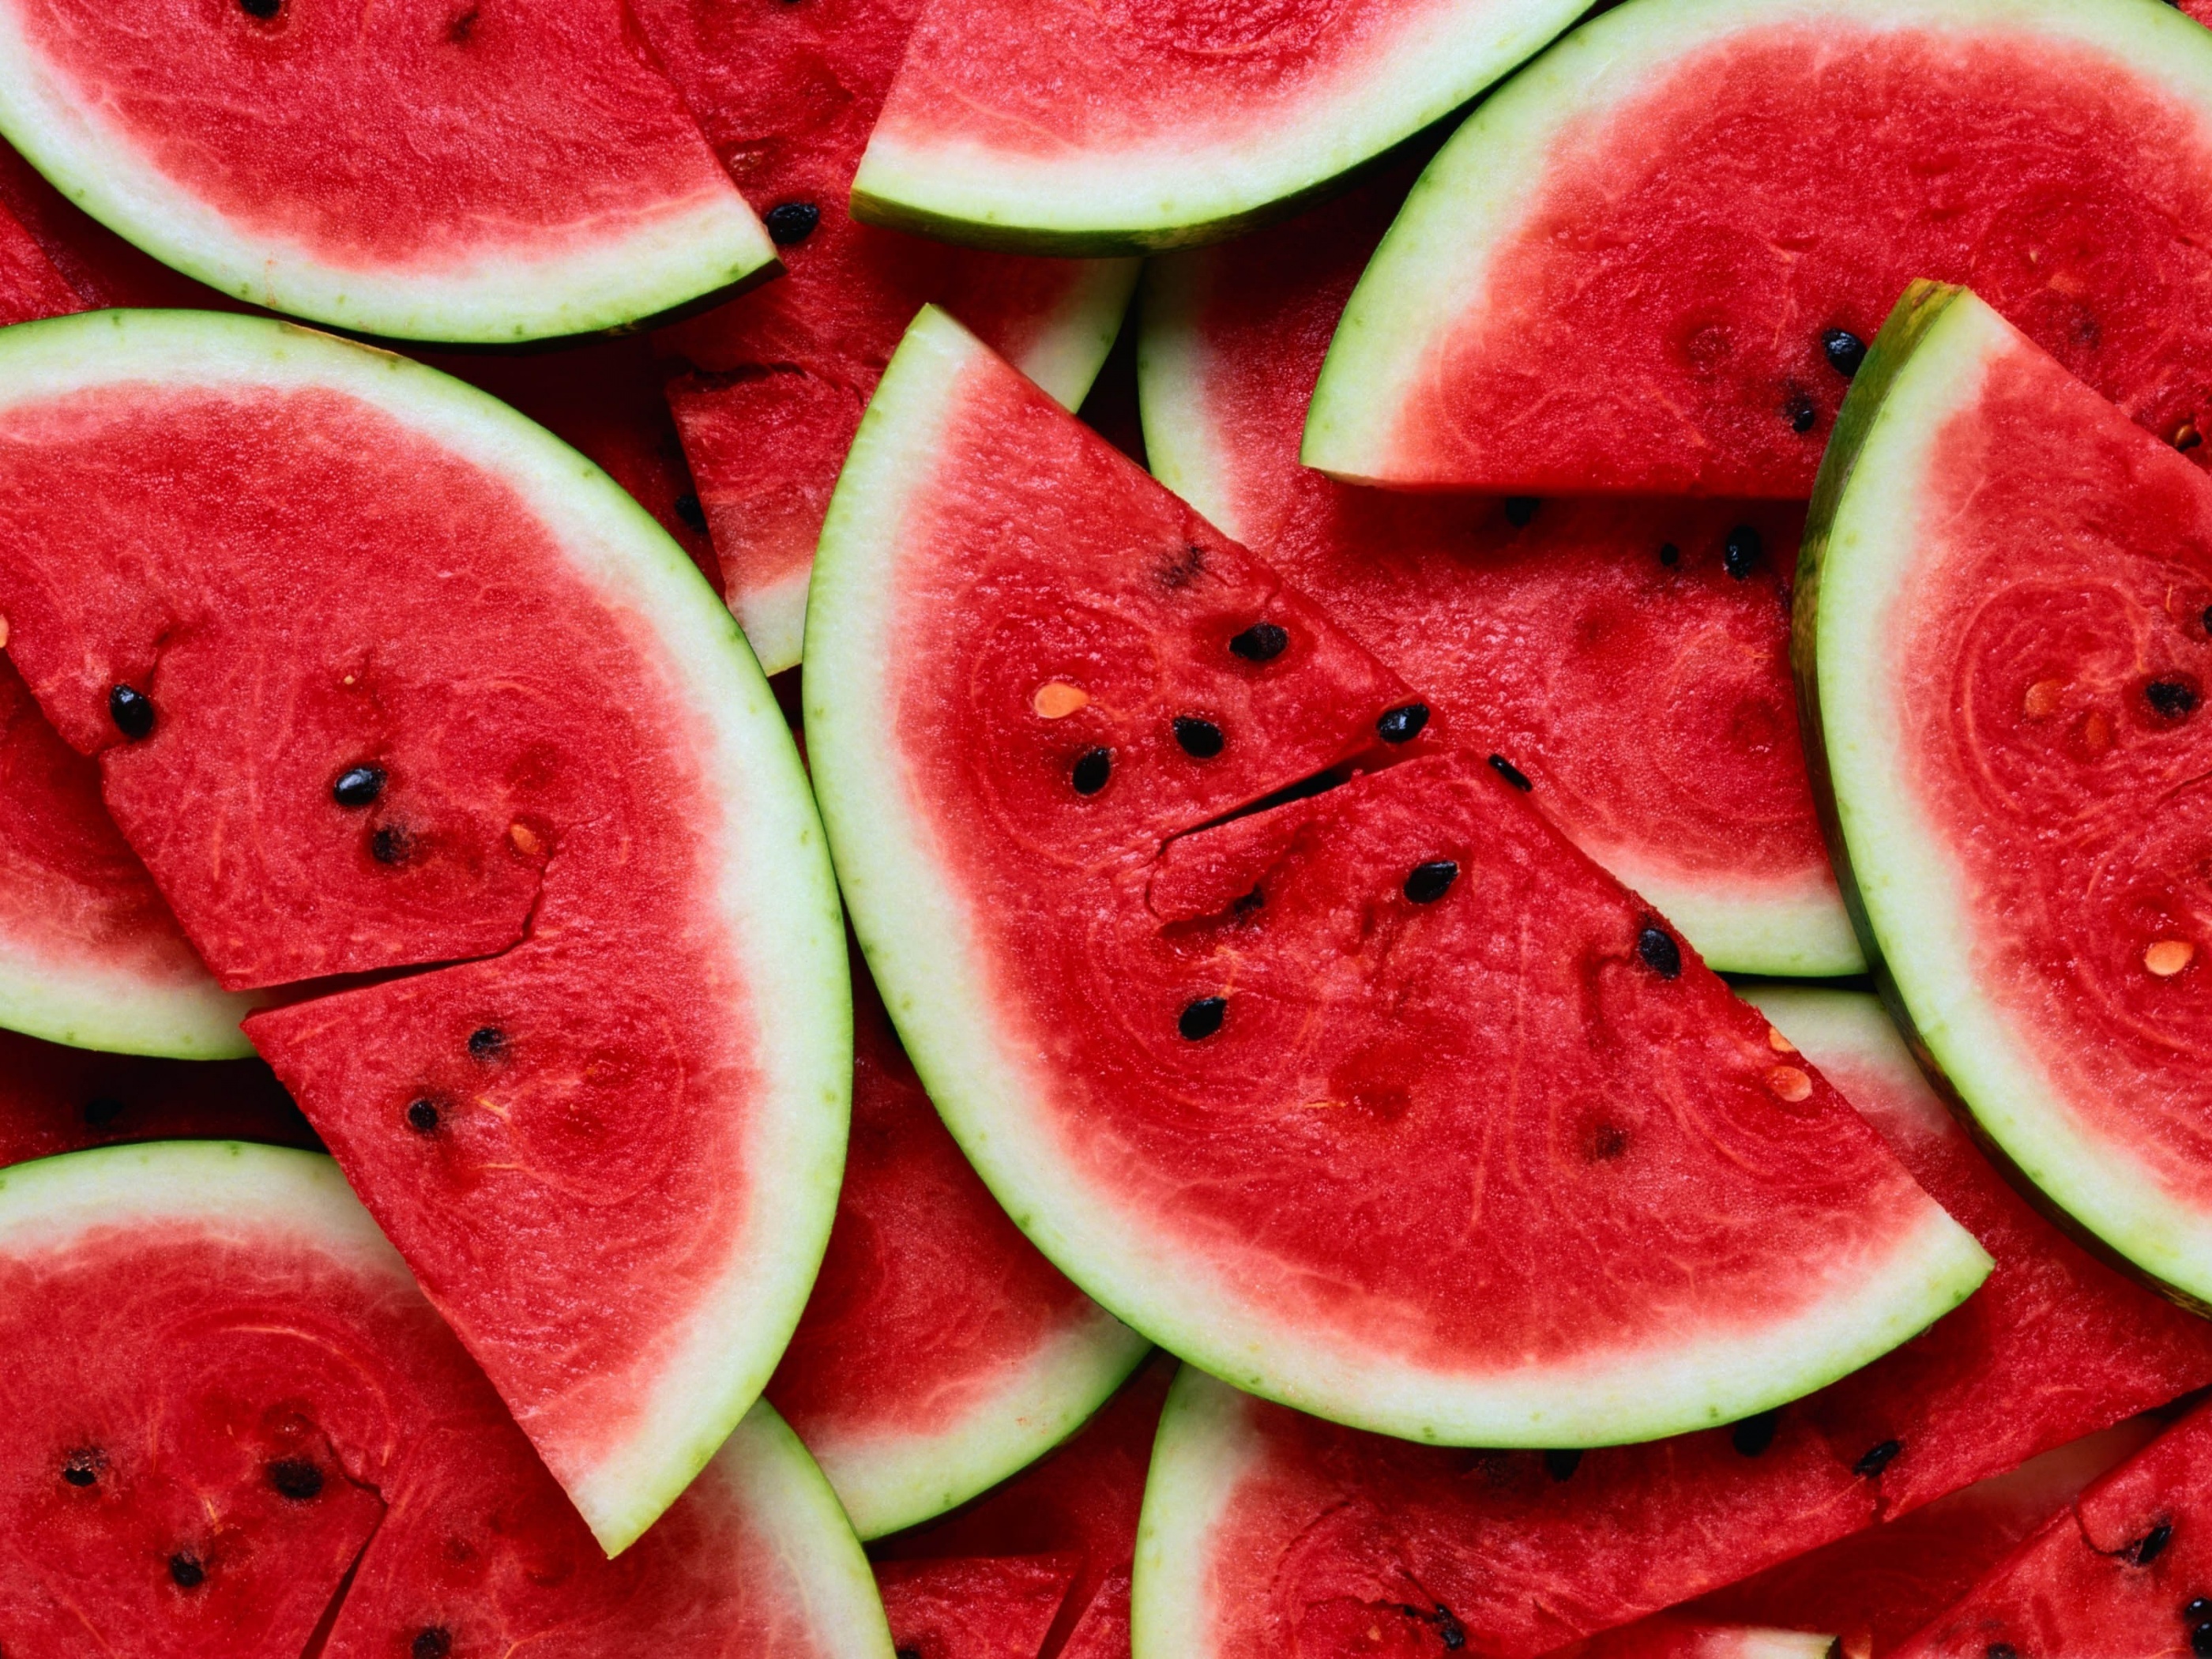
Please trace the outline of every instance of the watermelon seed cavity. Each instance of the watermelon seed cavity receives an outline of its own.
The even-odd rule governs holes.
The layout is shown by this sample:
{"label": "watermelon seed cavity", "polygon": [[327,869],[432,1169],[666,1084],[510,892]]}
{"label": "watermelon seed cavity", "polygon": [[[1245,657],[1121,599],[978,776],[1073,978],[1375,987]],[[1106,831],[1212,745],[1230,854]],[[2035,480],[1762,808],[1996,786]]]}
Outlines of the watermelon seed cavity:
{"label": "watermelon seed cavity", "polygon": [[1867,355],[1867,347],[1863,340],[1851,331],[1839,328],[1826,331],[1821,338],[1822,349],[1830,366],[1847,379],[1855,377]]}
{"label": "watermelon seed cavity", "polygon": [[763,222],[775,244],[781,247],[804,242],[817,227],[821,217],[819,207],[810,202],[794,200],[778,204],[764,216]]}
{"label": "watermelon seed cavity", "polygon": [[1093,748],[1084,752],[1075,762],[1072,773],[1072,783],[1077,793],[1086,797],[1095,795],[1105,787],[1111,775],[1111,751],[1103,748]]}
{"label": "watermelon seed cavity", "polygon": [[1771,1446],[1778,1431],[1778,1411],[1767,1411],[1745,1419],[1735,1425],[1731,1435],[1732,1443],[1738,1453],[1747,1457],[1756,1457],[1762,1455]]}
{"label": "watermelon seed cavity", "polygon": [[441,1121],[441,1114],[435,1103],[427,1098],[417,1098],[410,1103],[406,1109],[406,1118],[410,1127],[419,1133],[427,1134],[436,1131]]}
{"label": "watermelon seed cavity", "polygon": [[180,1552],[170,1556],[167,1565],[170,1576],[179,1588],[187,1589],[196,1589],[205,1580],[204,1566],[190,1553]]}
{"label": "watermelon seed cavity", "polygon": [[1853,1474],[1860,1477],[1870,1479],[1878,1476],[1903,1449],[1901,1441],[1889,1439],[1880,1443],[1868,1450],[1853,1466]]}
{"label": "watermelon seed cavity", "polygon": [[2199,700],[2197,693],[2189,685],[2178,680],[2159,679],[2149,682],[2144,688],[2145,697],[2157,714],[2168,720],[2179,720],[2192,713]]}
{"label": "watermelon seed cavity", "polygon": [[[1252,662],[1267,662],[1279,655],[1288,644],[1287,631],[1277,624],[1263,622],[1255,623],[1234,636],[1230,642],[1230,650],[1238,657]],[[2208,617],[2212,617],[2212,611],[2208,611]],[[2208,623],[2208,629],[2212,630],[2212,623]]]}
{"label": "watermelon seed cavity", "polygon": [[369,850],[374,860],[380,864],[392,866],[404,861],[411,849],[411,838],[404,829],[387,824],[375,830],[371,836]]}
{"label": "watermelon seed cavity", "polygon": [[1487,758],[1487,763],[1508,783],[1522,793],[1533,792],[1533,784],[1527,775],[1502,755],[1492,753]]}
{"label": "watermelon seed cavity", "polygon": [[1419,734],[1427,724],[1431,712],[1425,703],[1414,702],[1390,709],[1377,719],[1376,730],[1384,741],[1395,744],[1408,742]]}
{"label": "watermelon seed cavity", "polygon": [[1990,1644],[1985,1650],[1984,1659],[2018,1659],[2017,1650],[2009,1644],[1998,1643]]}
{"label": "watermelon seed cavity", "polygon": [[128,740],[136,741],[143,739],[150,734],[155,724],[155,712],[149,697],[130,685],[118,684],[111,690],[107,704],[112,722]]}
{"label": "watermelon seed cavity", "polygon": [[502,1030],[493,1026],[483,1026],[471,1032],[467,1041],[468,1050],[472,1058],[487,1063],[500,1059],[504,1054],[507,1040]]}
{"label": "watermelon seed cavity", "polygon": [[99,1468],[105,1461],[98,1450],[82,1449],[70,1453],[64,1463],[62,1474],[65,1482],[77,1488],[89,1487],[97,1482]]}
{"label": "watermelon seed cavity", "polygon": [[410,1649],[411,1659],[448,1659],[452,1647],[452,1640],[449,1632],[441,1626],[428,1626],[420,1631],[414,1638]]}
{"label": "watermelon seed cavity", "polygon": [[1671,980],[1680,976],[1682,966],[1680,947],[1662,928],[1647,923],[1639,933],[1637,945],[1638,955],[1646,965],[1663,978]]}
{"label": "watermelon seed cavity", "polygon": [[1224,734],[1218,725],[1200,718],[1178,715],[1173,721],[1173,730],[1178,743],[1187,754],[1196,759],[1209,759],[1219,756],[1224,745]]}
{"label": "watermelon seed cavity", "polygon": [[267,1470],[267,1477],[272,1487],[287,1500],[296,1502],[309,1501],[319,1495],[324,1486],[324,1474],[313,1462],[301,1459],[286,1459],[270,1464]]}
{"label": "watermelon seed cavity", "polygon": [[1186,1006],[1178,1018],[1177,1025],[1180,1035],[1187,1040],[1195,1042],[1210,1037],[1220,1030],[1225,1015],[1226,1001],[1223,997],[1214,996],[1196,1000]]}
{"label": "watermelon seed cavity", "polygon": [[1547,1474],[1553,1480],[1563,1482],[1571,1478],[1577,1469],[1584,1454],[1580,1449],[1550,1449],[1542,1454],[1543,1465]]}
{"label": "watermelon seed cavity", "polygon": [[1763,551],[1763,540],[1757,530],[1750,526],[1738,525],[1727,534],[1723,550],[1723,563],[1728,574],[1739,581],[1748,580]]}
{"label": "watermelon seed cavity", "polygon": [[1441,899],[1455,882],[1460,869],[1455,862],[1449,859],[1425,862],[1415,867],[1406,879],[1402,890],[1406,898],[1413,903],[1425,905]]}
{"label": "watermelon seed cavity", "polygon": [[381,768],[372,765],[357,765],[343,771],[332,784],[332,796],[337,804],[346,808],[362,808],[371,805],[381,795],[387,776]]}
{"label": "watermelon seed cavity", "polygon": [[2170,1522],[2161,1521],[2154,1525],[2144,1536],[2124,1553],[2131,1564],[2139,1567],[2149,1566],[2164,1552],[2172,1541],[2173,1528]]}

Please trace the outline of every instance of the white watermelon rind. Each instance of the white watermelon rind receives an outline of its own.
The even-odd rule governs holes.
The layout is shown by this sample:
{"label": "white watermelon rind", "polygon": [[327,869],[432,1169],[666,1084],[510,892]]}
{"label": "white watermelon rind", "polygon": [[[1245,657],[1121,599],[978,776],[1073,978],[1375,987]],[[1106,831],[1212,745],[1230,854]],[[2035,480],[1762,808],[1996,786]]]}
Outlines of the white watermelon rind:
{"label": "white watermelon rind", "polygon": [[1016,155],[965,142],[930,146],[905,142],[894,130],[899,89],[891,89],[892,121],[878,125],[851,187],[855,218],[938,239],[1015,253],[1088,257],[1140,254],[1228,238],[1280,218],[1354,183],[1363,168],[1452,114],[1567,27],[1586,7],[1586,0],[1510,0],[1468,9],[1510,15],[1465,16],[1454,5],[1431,5],[1429,16],[1394,42],[1383,63],[1358,76],[1346,74],[1301,110],[1255,124],[1237,138],[1211,139],[1188,131],[1164,135],[1146,147],[1103,151],[1066,142],[1042,153]]}
{"label": "white watermelon rind", "polygon": [[1799,21],[1816,30],[1844,21],[1858,26],[2023,33],[2094,48],[2212,119],[2212,34],[2161,0],[1630,0],[1565,36],[1498,89],[1473,113],[1425,170],[1356,288],[1329,349],[1309,416],[1303,453],[1305,464],[1353,483],[1403,482],[1394,453],[1400,416],[1436,371],[1437,351],[1483,308],[1509,302],[1490,290],[1490,259],[1526,220],[1560,143],[1646,89],[1670,64],[1741,30]]}
{"label": "white watermelon rind", "polygon": [[557,535],[573,568],[665,653],[662,668],[686,692],[697,729],[714,735],[698,759],[738,830],[714,897],[754,1003],[760,1118],[748,1163],[763,1173],[722,1285],[663,1373],[638,1430],[564,1485],[610,1554],[632,1542],[691,1480],[759,1395],[796,1325],[825,1247],[842,1174],[851,1083],[851,1002],[841,913],[819,821],[787,726],[733,618],[679,545],[599,468],[501,401],[407,358],[273,320],[198,312],[108,311],[21,325],[0,333],[0,407],[97,386],[173,379],[203,384],[320,385],[356,396],[507,482]]}
{"label": "white watermelon rind", "polygon": [[2118,1141],[2087,1133],[2034,1054],[2034,1044],[1979,984],[1975,967],[1974,903],[1939,831],[1917,807],[1901,739],[1908,714],[1881,672],[1891,606],[1909,601],[1904,580],[1917,544],[1922,488],[1942,423],[1977,397],[1988,361],[2021,344],[2011,326],[1966,291],[1919,283],[1902,300],[1859,374],[1824,462],[1800,559],[1794,653],[1816,791],[1847,902],[1901,1025],[2018,1176],[2172,1295],[2201,1309],[2212,1305],[2212,1215],[2175,1200],[2150,1167]]}
{"label": "white watermelon rind", "polygon": [[947,315],[923,311],[895,356],[861,424],[825,523],[809,618],[806,726],[817,790],[855,931],[910,1056],[946,1124],[993,1193],[1045,1255],[1100,1304],[1158,1344],[1241,1389],[1350,1425],[1440,1443],[1555,1448],[1648,1440],[1748,1416],[1807,1394],[1896,1346],[1963,1301],[1990,1270],[1987,1254],[1932,1202],[1881,1260],[1836,1264],[1837,1285],[1798,1316],[1746,1335],[1686,1342],[1663,1356],[1643,1349],[1589,1363],[1476,1379],[1440,1372],[1397,1356],[1328,1346],[1313,1332],[1263,1318],[1255,1303],[1202,1279],[1194,1262],[1072,1175],[1031,1104],[1038,1057],[995,1030],[989,964],[977,947],[962,902],[930,854],[930,831],[912,805],[896,745],[896,715],[886,685],[897,653],[890,577],[908,507],[927,485],[961,371],[986,349]]}
{"label": "white watermelon rind", "polygon": [[343,269],[282,236],[252,234],[173,182],[96,108],[76,99],[27,38],[21,0],[0,0],[0,133],[73,203],[150,255],[223,295],[337,328],[396,339],[484,345],[511,344],[640,327],[775,274],[781,267],[767,231],[733,187],[615,240],[599,241],[556,257],[533,259],[524,252],[489,252],[442,268],[386,270]]}
{"label": "white watermelon rind", "polygon": [[35,949],[0,940],[0,1028],[65,1046],[110,1053],[196,1060],[245,1058],[254,1053],[239,1024],[255,1005],[252,994],[224,992],[204,970],[198,978],[156,975],[100,962],[91,951],[72,960],[58,960],[52,949]]}

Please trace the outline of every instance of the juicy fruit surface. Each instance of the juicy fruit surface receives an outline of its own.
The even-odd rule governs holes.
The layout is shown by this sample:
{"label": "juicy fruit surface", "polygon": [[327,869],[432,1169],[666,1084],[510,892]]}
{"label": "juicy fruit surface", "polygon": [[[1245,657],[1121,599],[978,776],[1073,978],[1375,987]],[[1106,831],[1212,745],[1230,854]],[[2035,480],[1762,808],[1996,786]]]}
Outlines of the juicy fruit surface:
{"label": "juicy fruit surface", "polygon": [[[1323,384],[1308,458],[1331,470],[1381,480],[1497,488],[1806,496],[1848,382],[1823,353],[1829,330],[1869,340],[1906,282],[1927,276],[1969,285],[2133,418],[2162,436],[2212,410],[2212,338],[2199,298],[2211,283],[2212,42],[2160,8],[1811,0],[1785,7],[1678,0],[1597,20],[1473,120],[1439,161],[1347,316],[1346,340]],[[2118,47],[2078,40],[2099,30]]]}
{"label": "juicy fruit surface", "polygon": [[0,204],[0,326],[82,309],[83,300],[47,256],[32,233],[4,204]]}
{"label": "juicy fruit surface", "polygon": [[310,1148],[319,1145],[311,1127],[266,1066],[258,1061],[185,1061],[98,1053],[42,1042],[12,1032],[0,1032],[0,1167],[118,1142],[190,1139],[233,1139]]}
{"label": "juicy fruit surface", "polygon": [[925,1659],[1036,1659],[1066,1594],[1076,1565],[1070,1557],[1044,1556],[902,1561],[878,1565],[876,1574],[896,1651]]}

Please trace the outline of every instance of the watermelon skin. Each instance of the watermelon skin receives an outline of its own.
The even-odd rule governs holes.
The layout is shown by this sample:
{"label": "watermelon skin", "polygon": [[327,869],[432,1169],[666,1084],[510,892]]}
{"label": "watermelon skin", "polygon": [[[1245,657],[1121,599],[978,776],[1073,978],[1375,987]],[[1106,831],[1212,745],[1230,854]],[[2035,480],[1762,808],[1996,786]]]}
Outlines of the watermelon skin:
{"label": "watermelon skin", "polygon": [[2212,281],[2206,162],[2212,151],[2212,40],[2168,7],[2142,0],[1672,0],[1609,12],[1568,38],[1473,116],[1439,156],[1354,295],[1314,399],[1306,461],[1345,478],[1401,486],[1805,497],[1849,382],[1827,360],[1822,337],[1840,328],[1868,342],[1906,282],[1927,276],[1969,284],[2143,426],[2164,437],[2212,410],[2212,335],[2199,300]]}
{"label": "watermelon skin", "polygon": [[[851,1069],[842,939],[817,827],[783,720],[723,610],[678,549],[597,470],[501,405],[414,364],[270,323],[188,313],[112,313],[18,327],[0,341],[0,426],[52,434],[60,387],[96,409],[101,387],[135,387],[61,441],[14,445],[0,493],[12,558],[0,572],[14,659],[65,735],[102,754],[109,804],[210,963],[232,980],[283,980],[466,955],[477,958],[266,1009],[249,1030],[611,1550],[626,1544],[680,1491],[763,1387],[801,1310],[833,1212]],[[316,456],[299,489],[220,495],[227,473],[176,467],[175,442],[199,455]],[[153,689],[155,731],[118,750],[106,688],[130,677]],[[366,758],[386,769],[386,788],[368,808],[341,806],[332,781]],[[155,476],[134,471],[134,432],[158,431]],[[469,593],[456,597],[440,568],[468,572]],[[190,568],[160,566],[164,550],[190,550]]]}
{"label": "watermelon skin", "polygon": [[864,220],[979,246],[1033,253],[1136,253],[1230,237],[1342,187],[1347,176],[1459,107],[1568,26],[1583,8],[1568,0],[1339,0],[1328,5],[1081,4],[1076,0],[1024,0],[987,5],[934,3],[924,11],[854,179],[854,209]]}
{"label": "watermelon skin", "polygon": [[1411,181],[1406,169],[1284,226],[1222,246],[1160,257],[1147,270],[1139,372],[1148,457],[1157,476],[1315,599],[1339,626],[1449,710],[1466,742],[1503,756],[1534,784],[1534,798],[1578,846],[1668,916],[1718,970],[1832,975],[1864,971],[1864,962],[1829,868],[1807,779],[1788,665],[1788,590],[1802,514],[1764,504],[1583,500],[1510,502],[1384,493],[1344,485],[1297,465],[1297,441],[1328,339],[1355,282]]}
{"label": "watermelon skin", "polygon": [[781,252],[787,277],[659,335],[659,345],[695,371],[672,379],[668,392],[724,570],[724,592],[768,672],[776,674],[800,659],[807,574],[836,474],[869,397],[908,321],[925,301],[946,305],[1071,408],[1080,401],[1108,351],[1138,274],[1135,261],[1081,262],[979,253],[855,222],[846,207],[854,173],[920,8],[918,0],[822,0],[798,9],[778,0],[635,0],[637,22],[733,178],[758,211],[800,204],[819,215],[812,229]]}
{"label": "watermelon skin", "polygon": [[[1908,292],[1861,379],[1811,514],[1799,585],[1796,661],[1838,867],[1863,933],[1884,959],[1889,999],[1922,1054],[2025,1185],[2143,1273],[2200,1306],[2212,1296],[2212,1228],[2197,1147],[2211,1106],[2195,997],[2205,939],[2193,861],[2207,819],[2198,793],[2209,728],[2195,714],[2212,580],[2212,485],[2186,460],[2142,433],[1971,295],[1925,284]],[[2171,717],[2149,700],[2155,684],[2180,698]]]}
{"label": "watermelon skin", "polygon": [[865,1560],[821,1478],[771,1410],[757,1408],[651,1536],[619,1562],[607,1562],[501,1406],[325,1158],[240,1145],[169,1145],[97,1152],[18,1167],[0,1175],[0,1306],[10,1343],[0,1505],[0,1643],[24,1655],[79,1651],[88,1636],[103,1651],[240,1658],[313,1652],[348,1659],[410,1651],[432,1630],[462,1659],[530,1650],[580,1659],[749,1653],[891,1659]]}
{"label": "watermelon skin", "polygon": [[185,1062],[93,1052],[40,1041],[12,1032],[0,1032],[0,1167],[118,1142],[181,1139],[242,1139],[319,1150],[319,1143],[292,1099],[259,1061]]}
{"label": "watermelon skin", "polygon": [[1075,1561],[1064,1555],[879,1563],[874,1570],[896,1652],[925,1659],[1036,1659],[1075,1573]]}

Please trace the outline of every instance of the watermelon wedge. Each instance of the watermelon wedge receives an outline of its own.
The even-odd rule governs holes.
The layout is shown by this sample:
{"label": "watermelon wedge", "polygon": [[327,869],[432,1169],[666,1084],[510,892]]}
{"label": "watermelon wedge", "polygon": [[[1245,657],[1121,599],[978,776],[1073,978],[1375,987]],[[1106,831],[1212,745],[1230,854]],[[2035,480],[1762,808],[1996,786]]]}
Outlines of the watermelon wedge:
{"label": "watermelon wedge", "polygon": [[[1650,1437],[1765,1410],[1864,1363],[1947,1311],[1978,1284],[1988,1261],[1814,1072],[1777,1060],[1767,1030],[1644,907],[1578,854],[1479,754],[1443,752],[1426,704],[1298,596],[940,313],[925,311],[892,362],[839,483],[811,605],[806,725],[815,779],[859,937],[933,1100],[1008,1212],[1091,1295],[1172,1352],[1275,1397],[1372,1428],[1458,1443],[1571,1444]],[[1403,756],[1403,763],[1312,795],[1335,775]]]}
{"label": "watermelon wedge", "polygon": [[1128,254],[1228,237],[1342,185],[1359,167],[1452,112],[1565,27],[1583,8],[1577,0],[1255,0],[1227,6],[1190,0],[937,0],[922,13],[852,186],[854,211],[864,220],[980,246],[1033,253]]}
{"label": "watermelon wedge", "polygon": [[161,1654],[166,1659],[347,1659],[540,1652],[604,1659],[647,1652],[679,1659],[742,1652],[890,1659],[890,1649],[861,1553],[819,1474],[770,1409],[758,1406],[649,1537],[618,1562],[608,1562],[327,1158],[241,1144],[169,1144],[85,1152],[0,1173],[0,1326],[10,1357],[0,1392],[0,1643],[9,1654]]}
{"label": "watermelon wedge", "polygon": [[1297,441],[1331,330],[1408,179],[1393,175],[1285,225],[1219,246],[1162,256],[1147,268],[1139,373],[1148,459],[1156,475],[1320,604],[1335,623],[1447,710],[1462,739],[1498,755],[1533,784],[1533,798],[1584,852],[1659,908],[1717,969],[1763,974],[1856,974],[1865,967],[1827,862],[1806,775],[1787,661],[1788,592],[1801,516],[1792,509],[1752,504],[1420,497],[1348,487],[1297,465]]}
{"label": "watermelon wedge", "polygon": [[2199,1303],[2212,1299],[2212,1196],[2201,1154],[2212,1110],[2200,1010],[2212,923],[2200,867],[2212,820],[2207,792],[2206,621],[2212,594],[2212,483],[2096,396],[1988,307],[1960,289],[1919,284],[1900,303],[1850,404],[1812,514],[1798,592],[1798,669],[1832,799],[1838,869],[1898,1005],[1983,1132],[2051,1202],[2153,1278]]}
{"label": "watermelon wedge", "polygon": [[160,259],[230,295],[349,329],[404,338],[501,343],[625,328],[775,271],[775,249],[671,88],[630,44],[619,0],[509,9],[404,0],[371,9],[306,0],[179,9],[158,0],[99,6],[76,0],[10,0],[0,8],[0,131],[70,198]]}
{"label": "watermelon wedge", "polygon": [[241,1139],[319,1149],[319,1143],[298,1109],[264,1064],[252,1060],[191,1062],[95,1053],[0,1030],[0,1167],[116,1142],[193,1139]]}
{"label": "watermelon wedge", "polygon": [[639,26],[741,190],[776,229],[787,277],[662,334],[657,343],[678,359],[668,393],[697,484],[697,501],[722,562],[725,593],[769,673],[782,672],[800,658],[807,576],[825,508],[861,412],[903,330],[923,302],[944,303],[1071,408],[1080,402],[1109,348],[1137,275],[1135,261],[1079,262],[977,252],[854,222],[847,206],[853,176],[921,7],[920,0],[842,0],[794,7],[781,0],[704,4],[696,0],[633,0]]}
{"label": "watermelon wedge", "polygon": [[682,554],[595,468],[496,402],[415,364],[271,322],[198,313],[113,312],[18,326],[0,337],[0,606],[11,623],[9,653],[64,737],[100,760],[106,804],[221,981],[235,989],[350,974],[374,982],[300,988],[248,1029],[610,1551],[627,1544],[682,1488],[760,1391],[799,1315],[833,1214],[850,1075],[842,940],[817,827],[787,729],[727,616]]}
{"label": "watermelon wedge", "polygon": [[1077,1430],[1142,1359],[1150,1345],[1085,1297],[1039,1254],[992,1199],[937,1117],[864,970],[856,973],[852,1133],[835,1225],[805,1311],[766,1392],[810,1449],[862,1538],[872,1538],[933,1518],[1004,1480]]}
{"label": "watermelon wedge", "polygon": [[1433,163],[1352,297],[1315,395],[1304,451],[1308,463],[1345,478],[1395,485],[1805,497],[1863,348],[1908,281],[1926,276],[1968,284],[2153,433],[2185,443],[2212,412],[2212,319],[2197,301],[2212,275],[2212,40],[2167,5],[2135,0],[1655,0],[1606,12],[1565,40],[1469,118]]}

